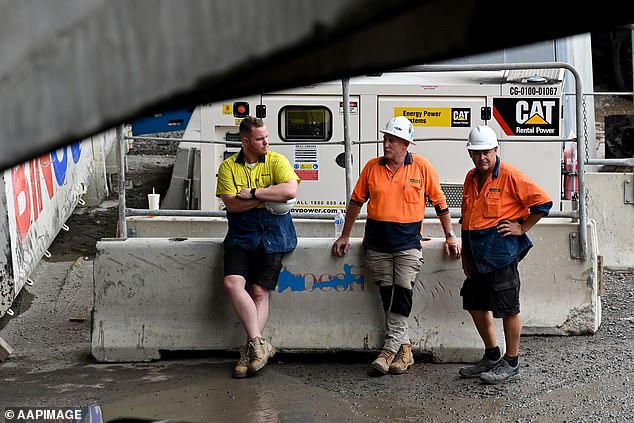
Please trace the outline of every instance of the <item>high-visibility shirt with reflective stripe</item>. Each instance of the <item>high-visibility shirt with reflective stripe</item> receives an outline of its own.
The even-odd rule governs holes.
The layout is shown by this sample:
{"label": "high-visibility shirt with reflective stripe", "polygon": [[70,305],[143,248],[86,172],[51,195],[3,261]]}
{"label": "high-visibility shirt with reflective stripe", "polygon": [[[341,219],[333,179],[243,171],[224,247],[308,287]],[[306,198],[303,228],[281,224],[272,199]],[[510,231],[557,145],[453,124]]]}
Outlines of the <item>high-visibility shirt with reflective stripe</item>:
{"label": "high-visibility shirt with reflective stripe", "polygon": [[368,248],[380,251],[400,251],[411,248],[419,248],[427,198],[438,210],[447,208],[446,199],[440,185],[437,173],[430,162],[423,156],[407,153],[404,165],[393,173],[387,166],[387,160],[383,157],[373,158],[364,166],[351,196],[351,202],[361,205],[368,201],[367,210],[368,217],[365,228],[364,245]]}
{"label": "high-visibility shirt with reflective stripe", "polygon": [[478,187],[478,172],[476,167],[468,172],[464,183],[462,201],[462,241],[466,256],[473,259],[472,268],[481,273],[493,271],[509,264],[516,259],[522,259],[531,247],[532,243],[527,235],[502,237],[497,231],[497,226],[501,220],[518,221],[523,222],[531,212],[548,214],[552,205],[552,199],[546,192],[521,170],[502,162],[498,157],[493,171],[480,190]]}

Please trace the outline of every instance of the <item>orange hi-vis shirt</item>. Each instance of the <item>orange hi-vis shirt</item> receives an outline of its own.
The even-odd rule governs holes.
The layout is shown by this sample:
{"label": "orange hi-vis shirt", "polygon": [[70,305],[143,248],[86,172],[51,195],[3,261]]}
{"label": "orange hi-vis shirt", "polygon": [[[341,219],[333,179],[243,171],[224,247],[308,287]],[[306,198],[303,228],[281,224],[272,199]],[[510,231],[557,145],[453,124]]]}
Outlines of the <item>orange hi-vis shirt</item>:
{"label": "orange hi-vis shirt", "polygon": [[419,248],[427,198],[435,207],[437,212],[447,210],[446,197],[440,185],[437,172],[427,158],[419,155],[407,153],[404,165],[394,173],[387,166],[387,160],[383,157],[371,159],[364,167],[351,195],[351,202],[361,206],[368,201],[367,210],[368,218],[365,229],[364,243],[365,247],[381,251],[399,251],[411,248]]}
{"label": "orange hi-vis shirt", "polygon": [[501,220],[517,221],[522,222],[531,212],[548,214],[553,203],[549,195],[538,185],[519,169],[504,163],[498,157],[493,171],[479,191],[478,188],[478,172],[475,168],[468,172],[464,183],[462,201],[462,229],[461,233],[464,258],[469,260],[471,269],[478,274],[487,273],[501,268],[515,261],[522,260],[533,245],[527,234],[503,236],[497,232],[497,226]]}
{"label": "orange hi-vis shirt", "polygon": [[[500,220],[506,220],[515,221],[519,219],[525,219],[529,214],[529,208],[552,202],[551,196],[524,173],[520,170],[508,164],[504,163],[498,158],[493,174],[488,179],[480,190],[478,190],[477,169],[471,169],[466,176],[463,189],[462,206],[462,230],[481,230],[497,226]],[[548,215],[549,208],[544,211]]]}

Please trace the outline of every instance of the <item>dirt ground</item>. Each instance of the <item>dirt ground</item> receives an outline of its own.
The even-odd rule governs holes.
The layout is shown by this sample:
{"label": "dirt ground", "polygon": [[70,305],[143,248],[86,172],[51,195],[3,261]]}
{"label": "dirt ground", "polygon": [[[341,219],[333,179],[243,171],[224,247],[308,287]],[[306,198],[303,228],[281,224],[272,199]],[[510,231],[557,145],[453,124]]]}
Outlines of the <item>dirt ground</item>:
{"label": "dirt ground", "polygon": [[[634,273],[605,273],[605,294],[602,298],[602,323],[596,334],[581,336],[526,336],[522,338],[521,353],[522,379],[517,383],[489,386],[456,377],[459,363],[435,364],[418,354],[414,367],[405,375],[377,377],[368,367],[375,354],[278,354],[258,376],[243,380],[231,379],[231,373],[236,357],[235,352],[202,352],[194,354],[165,354],[161,360],[149,363],[98,364],[90,356],[92,294],[92,270],[96,240],[115,236],[117,217],[116,193],[97,208],[79,207],[68,222],[70,232],[61,232],[49,250],[53,257],[42,261],[32,276],[34,286],[26,286],[14,304],[15,316],[0,318],[0,334],[15,350],[13,355],[0,365],[0,411],[8,407],[75,407],[98,404],[106,421],[125,416],[179,422],[613,422],[634,421]],[[129,150],[128,161],[130,187],[126,192],[128,207],[143,208],[147,206],[146,194],[154,189],[164,197],[168,187],[175,150],[174,143],[157,147],[138,142]]]}

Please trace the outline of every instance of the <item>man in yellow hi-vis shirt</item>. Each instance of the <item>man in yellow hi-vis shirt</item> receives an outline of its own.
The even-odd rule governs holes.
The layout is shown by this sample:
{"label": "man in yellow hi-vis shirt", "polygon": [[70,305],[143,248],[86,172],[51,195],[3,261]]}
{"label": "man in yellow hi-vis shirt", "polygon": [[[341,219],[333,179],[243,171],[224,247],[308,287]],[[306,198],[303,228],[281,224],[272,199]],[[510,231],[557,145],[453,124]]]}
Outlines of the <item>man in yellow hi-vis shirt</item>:
{"label": "man in yellow hi-vis shirt", "polygon": [[300,179],[284,156],[269,150],[267,127],[260,118],[247,117],[241,122],[239,130],[242,143],[241,151],[222,161],[218,171],[216,195],[223,201],[227,211],[228,231],[224,240],[224,286],[233,307],[247,335],[246,345],[240,349],[240,358],[232,376],[239,378],[254,374],[267,364],[268,359],[277,351],[262,335],[269,317],[269,304],[270,292],[276,288],[284,255],[296,248],[297,240],[295,228],[289,212],[296,196]]}

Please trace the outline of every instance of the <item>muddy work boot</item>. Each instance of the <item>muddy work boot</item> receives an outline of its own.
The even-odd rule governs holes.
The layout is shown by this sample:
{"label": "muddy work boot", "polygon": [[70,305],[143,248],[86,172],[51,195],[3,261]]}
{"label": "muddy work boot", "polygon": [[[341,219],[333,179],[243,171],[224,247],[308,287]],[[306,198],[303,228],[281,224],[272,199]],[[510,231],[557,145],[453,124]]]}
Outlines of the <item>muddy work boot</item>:
{"label": "muddy work boot", "polygon": [[489,359],[484,355],[481,360],[477,362],[472,365],[465,367],[459,369],[459,375],[463,378],[474,378],[479,377],[482,373],[487,372],[491,370],[500,362],[501,358],[497,360],[493,360]]}
{"label": "muddy work boot", "polygon": [[251,362],[248,345],[247,347],[246,345],[241,347],[239,351],[240,355],[238,362],[234,369],[232,377],[236,378],[243,378],[248,376],[248,367],[250,360]]}
{"label": "muddy work boot", "polygon": [[406,372],[414,363],[414,361],[411,344],[402,344],[392,363],[390,364],[389,369],[389,374],[402,374]]}
{"label": "muddy work boot", "polygon": [[393,352],[388,350],[382,350],[372,364],[372,368],[384,375],[387,374],[394,359],[397,354]]}
{"label": "muddy work boot", "polygon": [[249,349],[251,361],[248,366],[248,374],[253,375],[265,366],[270,358],[274,356],[276,352],[276,350],[267,340],[262,337],[254,337],[249,343]]}

